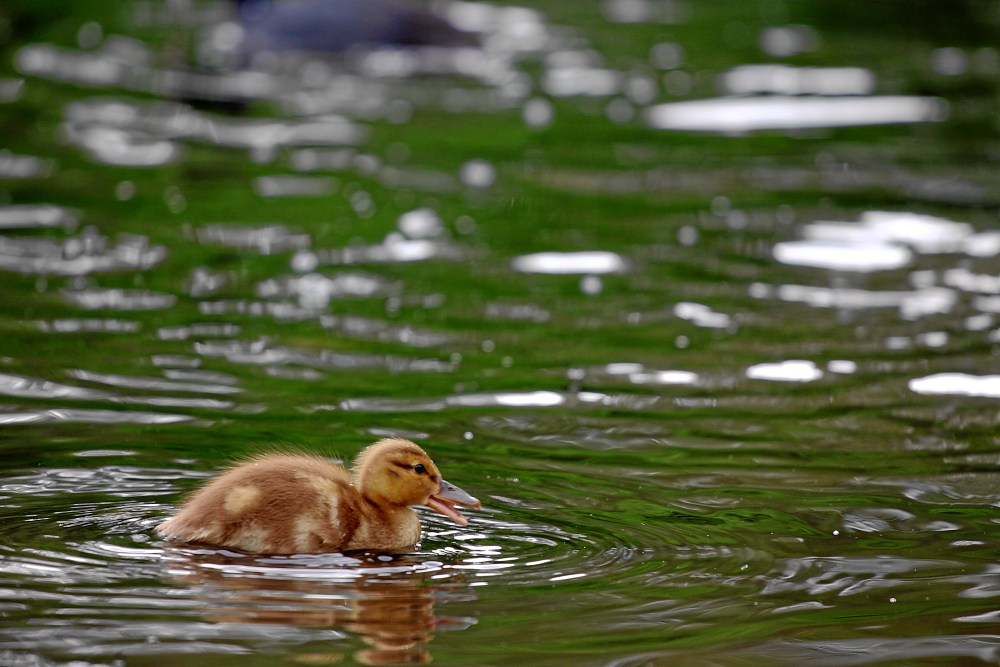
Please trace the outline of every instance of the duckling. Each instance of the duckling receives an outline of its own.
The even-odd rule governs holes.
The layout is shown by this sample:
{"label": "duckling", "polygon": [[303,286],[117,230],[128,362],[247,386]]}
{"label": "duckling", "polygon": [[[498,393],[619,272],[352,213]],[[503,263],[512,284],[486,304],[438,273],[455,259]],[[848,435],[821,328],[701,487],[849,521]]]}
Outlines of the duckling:
{"label": "duckling", "polygon": [[155,530],[165,539],[233,548],[248,552],[275,554],[335,552],[362,550],[402,552],[416,544],[421,534],[420,521],[410,506],[425,505],[463,526],[469,522],[454,506],[481,507],[480,501],[442,478],[437,467],[424,450],[411,441],[389,437],[367,447],[356,457],[352,475],[342,466],[315,456],[296,454],[265,454],[233,467],[193,494],[176,515],[160,524]]}

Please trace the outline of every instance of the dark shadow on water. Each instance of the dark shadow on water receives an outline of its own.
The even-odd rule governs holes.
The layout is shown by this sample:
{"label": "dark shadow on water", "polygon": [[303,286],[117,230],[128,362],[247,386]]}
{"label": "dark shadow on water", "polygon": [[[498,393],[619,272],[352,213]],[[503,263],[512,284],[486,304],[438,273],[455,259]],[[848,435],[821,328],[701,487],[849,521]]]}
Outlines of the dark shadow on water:
{"label": "dark shadow on water", "polygon": [[903,37],[946,40],[961,44],[974,43],[985,38],[992,39],[996,33],[996,4],[983,0],[951,0],[947,3],[934,0],[882,0],[878,2],[867,2],[835,0],[821,0],[815,3],[812,17],[821,28],[828,29],[838,28],[854,31],[875,32]]}

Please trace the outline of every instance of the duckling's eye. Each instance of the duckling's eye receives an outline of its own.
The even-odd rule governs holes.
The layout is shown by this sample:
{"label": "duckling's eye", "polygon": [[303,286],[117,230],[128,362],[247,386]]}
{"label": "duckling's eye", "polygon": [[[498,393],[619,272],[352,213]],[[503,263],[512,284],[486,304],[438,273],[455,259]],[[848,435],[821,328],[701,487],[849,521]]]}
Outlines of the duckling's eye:
{"label": "duckling's eye", "polygon": [[413,466],[413,468],[414,472],[418,474],[422,474],[426,473],[426,469],[424,465],[419,463]]}

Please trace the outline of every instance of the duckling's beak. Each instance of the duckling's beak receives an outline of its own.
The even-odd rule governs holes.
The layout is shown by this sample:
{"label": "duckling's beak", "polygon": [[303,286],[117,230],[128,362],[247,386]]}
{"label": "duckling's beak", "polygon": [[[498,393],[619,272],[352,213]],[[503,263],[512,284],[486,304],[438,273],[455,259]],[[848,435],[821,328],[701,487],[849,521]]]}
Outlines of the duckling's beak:
{"label": "duckling's beak", "polygon": [[455,509],[455,505],[459,505],[472,508],[480,508],[481,504],[479,500],[473,497],[460,488],[442,479],[439,491],[428,499],[426,505],[462,526],[468,525],[468,520]]}

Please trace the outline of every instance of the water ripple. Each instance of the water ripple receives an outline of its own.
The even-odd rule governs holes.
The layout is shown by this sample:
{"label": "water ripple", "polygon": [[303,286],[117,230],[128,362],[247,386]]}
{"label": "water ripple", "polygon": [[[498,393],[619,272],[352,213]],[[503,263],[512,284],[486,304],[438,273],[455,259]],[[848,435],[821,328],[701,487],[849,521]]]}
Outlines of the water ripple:
{"label": "water ripple", "polygon": [[134,311],[159,310],[171,308],[176,304],[177,299],[174,295],[141,290],[107,289],[87,289],[85,290],[65,290],[61,293],[67,301],[76,306],[88,310],[115,310]]}
{"label": "water ripple", "polygon": [[[63,207],[49,204],[38,204],[34,205],[12,205],[0,206],[0,229],[62,228],[68,231],[72,230],[78,223],[78,217],[76,213]],[[3,163],[13,157],[0,150],[0,173],[3,173]]]}
{"label": "water ripple", "polygon": [[132,270],[146,270],[160,263],[168,255],[164,246],[151,246],[145,236],[133,235],[121,235],[117,244],[113,245],[104,237],[91,228],[86,228],[79,235],[70,237],[61,242],[45,239],[0,237],[0,270],[30,274],[85,275],[90,273]]}
{"label": "water ripple", "polygon": [[61,494],[101,493],[120,498],[132,496],[139,493],[143,495],[163,495],[174,490],[174,483],[179,479],[191,478],[204,479],[207,474],[175,469],[153,469],[130,466],[101,466],[96,468],[51,468],[43,471],[0,480],[0,493],[35,496],[51,496]]}
{"label": "water ripple", "polygon": [[123,388],[162,391],[172,391],[214,394],[231,394],[243,392],[240,388],[222,384],[214,384],[195,382],[186,382],[166,380],[161,378],[129,376],[105,373],[100,373],[84,370],[75,369],[66,371],[71,377],[85,381]]}
{"label": "water ripple", "polygon": [[627,270],[628,264],[625,259],[616,253],[604,251],[591,251],[587,252],[550,252],[519,256],[512,261],[512,268],[516,271],[526,273],[556,274],[560,275],[573,274],[595,275],[599,274],[620,273]]}
{"label": "water ripple", "polygon": [[154,146],[158,154],[167,153],[159,163],[176,158],[170,151],[174,145],[167,138],[257,151],[261,154],[267,154],[283,146],[355,145],[364,141],[369,133],[365,127],[341,117],[330,115],[311,119],[293,120],[239,118],[231,119],[210,116],[183,105],[164,102],[140,102],[136,100],[98,98],[78,101],[67,106],[64,112],[71,132],[85,132],[115,133],[127,137],[150,137],[142,141],[147,158]]}
{"label": "water ripple", "polygon": [[0,425],[32,424],[41,423],[84,423],[107,424],[143,424],[150,425],[192,422],[195,418],[187,415],[132,411],[122,411],[91,409],[49,409],[45,410],[12,412],[0,412]]}
{"label": "water ripple", "polygon": [[356,316],[342,315],[323,315],[319,320],[321,325],[326,329],[332,330],[355,337],[364,339],[396,342],[419,348],[443,346],[453,341],[453,335],[421,329],[410,326],[400,326],[384,321]]}
{"label": "water ripple", "polygon": [[0,394],[28,398],[51,398],[88,400],[109,398],[111,395],[104,391],[66,385],[38,378],[0,373]]}
{"label": "water ripple", "polygon": [[319,313],[326,310],[333,299],[356,298],[366,298],[386,295],[390,286],[382,277],[364,273],[342,273],[332,276],[315,273],[308,273],[300,276],[288,276],[266,280],[258,284],[256,290],[258,296],[262,298],[287,297],[296,297],[301,307],[307,309],[315,309]]}
{"label": "water ripple", "polygon": [[218,223],[199,227],[195,234],[198,241],[205,244],[217,244],[244,250],[251,250],[264,255],[269,255],[307,248],[311,245],[311,237],[307,234],[280,224],[258,226]]}
{"label": "water ripple", "polygon": [[[113,632],[119,625],[76,623],[51,636],[24,603],[44,604],[78,618],[105,619],[122,613],[142,620],[135,624],[162,641],[146,648],[152,654],[228,651],[231,643],[301,643],[315,640],[349,642],[354,634],[386,651],[391,640],[405,633],[411,638],[405,662],[424,651],[432,630],[469,628],[475,618],[445,615],[449,601],[474,601],[484,585],[496,594],[527,589],[544,596],[561,587],[572,591],[581,621],[600,619],[601,627],[624,633],[642,633],[732,617],[733,605],[751,609],[756,619],[775,615],[806,618],[857,599],[860,604],[924,589],[927,583],[962,588],[967,599],[995,599],[998,579],[996,566],[971,571],[961,561],[892,555],[864,557],[823,556],[824,538],[808,526],[812,511],[760,507],[768,489],[782,487],[774,472],[738,482],[719,476],[699,482],[688,473],[655,472],[663,461],[677,461],[678,449],[645,442],[640,462],[618,447],[589,449],[596,458],[586,461],[561,448],[581,434],[568,433],[566,443],[538,438],[554,425],[534,424],[521,436],[543,451],[512,457],[513,467],[497,461],[478,466],[485,508],[469,512],[470,525],[460,527],[429,511],[421,511],[425,534],[417,552],[400,557],[372,553],[262,556],[208,548],[161,547],[151,530],[171,510],[160,499],[209,476],[205,471],[113,465],[90,468],[49,468],[0,480],[5,546],[0,551],[0,572],[19,580],[55,584],[56,588],[0,587],[0,603],[28,621],[16,633],[0,630],[0,648],[21,651],[29,644],[77,656],[140,652],[130,633]],[[843,530],[875,539],[936,529],[923,517],[891,507],[861,507],[838,512]],[[626,606],[608,606],[605,581],[647,592]],[[692,590],[730,592],[729,606],[691,598]],[[640,444],[647,425],[637,423],[634,433],[602,433],[604,437]],[[962,622],[986,624],[991,617],[981,612]],[[753,547],[751,536],[762,531],[771,539]],[[720,498],[719,489],[732,487],[732,499]],[[787,479],[788,488],[801,486],[802,479]]]}
{"label": "water ripple", "polygon": [[95,332],[114,333],[137,333],[141,328],[141,324],[135,321],[115,319],[79,318],[64,318],[48,321],[40,321],[36,323],[40,330],[47,333],[91,333]]}
{"label": "water ripple", "polygon": [[760,97],[736,97],[666,103],[647,108],[646,121],[652,128],[680,131],[737,134],[765,130],[779,130],[907,123],[941,122],[948,116],[948,104],[940,98],[904,96],[838,97],[795,97],[783,95],[771,95]]}
{"label": "water ripple", "polygon": [[[215,399],[162,396],[141,397],[137,396],[120,396],[106,391],[63,384],[32,377],[0,373],[0,394],[26,398],[77,400],[101,400],[113,403],[125,404],[214,409],[231,409],[234,403]],[[159,388],[207,393],[235,393],[240,390],[227,386],[220,386],[217,391],[206,391],[202,385],[174,383],[168,380],[132,378],[110,374],[99,374],[86,371],[67,371],[72,375],[87,381],[93,381],[114,386],[127,386],[131,388]],[[43,417],[21,417],[26,421],[49,421]],[[47,413],[33,413],[51,416],[58,413],[47,411]]]}
{"label": "water ripple", "polygon": [[366,245],[356,245],[340,248],[322,248],[298,253],[293,259],[292,266],[296,271],[310,271],[320,266],[342,266],[368,263],[381,264],[392,264],[418,262],[432,260],[445,260],[458,261],[464,259],[467,254],[466,249],[454,243],[441,240],[419,239],[408,239],[390,235],[382,243]]}
{"label": "water ripple", "polygon": [[430,359],[413,359],[384,355],[359,354],[336,352],[332,350],[306,350],[279,346],[271,347],[268,340],[260,339],[255,341],[228,340],[196,342],[193,347],[197,353],[207,357],[222,357],[233,363],[242,365],[277,366],[296,365],[319,369],[386,369],[391,371],[448,372],[454,369],[453,363]]}
{"label": "water ripple", "polygon": [[394,412],[399,411],[417,412],[436,411],[452,407],[473,408],[499,407],[522,408],[584,408],[599,409],[611,407],[619,409],[640,411],[672,408],[676,406],[673,400],[654,396],[644,396],[629,394],[607,394],[596,392],[564,392],[545,390],[513,391],[458,394],[434,398],[393,398],[385,397],[344,399],[339,404],[340,409],[351,411]]}
{"label": "water ripple", "polygon": [[790,664],[809,664],[824,667],[829,666],[862,665],[880,662],[904,662],[966,659],[971,659],[991,664],[1000,660],[1000,635],[983,634],[974,636],[948,635],[928,636],[917,638],[876,637],[872,638],[800,642],[780,641],[755,647],[753,658],[784,661]]}

